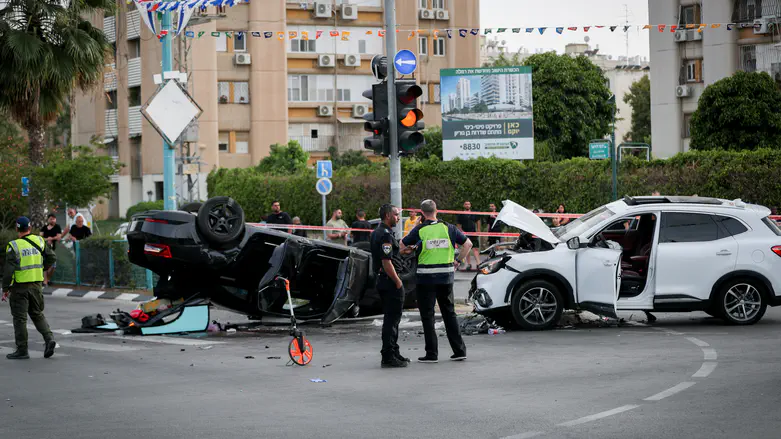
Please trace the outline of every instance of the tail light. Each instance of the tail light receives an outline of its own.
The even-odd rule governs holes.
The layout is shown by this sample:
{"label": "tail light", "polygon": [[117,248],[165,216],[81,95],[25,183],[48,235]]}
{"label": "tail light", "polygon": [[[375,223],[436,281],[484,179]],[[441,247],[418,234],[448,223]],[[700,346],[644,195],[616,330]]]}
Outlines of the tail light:
{"label": "tail light", "polygon": [[144,244],[144,254],[149,255],[156,256],[164,258],[172,258],[172,257],[169,245],[159,244]]}
{"label": "tail light", "polygon": [[781,246],[773,246],[771,250],[776,254],[779,256],[781,256]]}
{"label": "tail light", "polygon": [[145,222],[158,223],[164,224],[168,224],[168,220],[150,218],[146,218],[145,221]]}

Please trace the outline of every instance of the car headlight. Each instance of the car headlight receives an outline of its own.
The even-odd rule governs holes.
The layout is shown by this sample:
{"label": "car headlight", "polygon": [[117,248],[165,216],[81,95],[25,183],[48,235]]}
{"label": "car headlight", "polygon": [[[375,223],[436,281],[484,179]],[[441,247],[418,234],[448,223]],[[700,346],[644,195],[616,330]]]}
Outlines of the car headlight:
{"label": "car headlight", "polygon": [[486,275],[495,273],[505,266],[506,262],[510,257],[505,256],[500,258],[495,258],[487,261],[480,266],[479,267],[480,273]]}

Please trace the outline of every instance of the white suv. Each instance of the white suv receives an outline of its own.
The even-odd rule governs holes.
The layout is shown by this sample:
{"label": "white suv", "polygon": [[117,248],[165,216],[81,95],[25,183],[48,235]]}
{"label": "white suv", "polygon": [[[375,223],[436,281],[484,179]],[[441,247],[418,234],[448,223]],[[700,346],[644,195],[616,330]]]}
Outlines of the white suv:
{"label": "white suv", "polygon": [[656,197],[627,197],[596,209],[557,229],[550,230],[538,216],[512,201],[506,201],[496,220],[521,230],[519,238],[507,251],[498,254],[480,266],[481,271],[473,279],[469,297],[477,312],[501,320],[511,316],[513,321],[525,329],[547,329],[557,324],[563,309],[585,309],[601,315],[616,317],[616,311],[637,310],[672,312],[701,310],[734,324],[753,324],[760,320],[768,306],[781,305],[781,231],[770,217],[770,210],[762,206],[713,198],[660,196]]}

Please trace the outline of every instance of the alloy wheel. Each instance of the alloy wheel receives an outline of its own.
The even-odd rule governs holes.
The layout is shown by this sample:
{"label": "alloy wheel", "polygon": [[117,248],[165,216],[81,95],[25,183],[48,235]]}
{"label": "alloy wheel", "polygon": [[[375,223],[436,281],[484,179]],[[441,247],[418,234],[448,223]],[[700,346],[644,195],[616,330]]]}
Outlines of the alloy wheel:
{"label": "alloy wheel", "polygon": [[733,286],[727,291],[724,297],[724,312],[732,319],[738,322],[746,322],[754,318],[760,310],[762,306],[762,297],[758,289],[751,285],[745,283],[741,283]]}
{"label": "alloy wheel", "polygon": [[520,299],[519,304],[520,313],[523,318],[531,323],[542,325],[551,321],[557,313],[558,304],[555,295],[549,290],[542,287],[535,287],[524,292]]}

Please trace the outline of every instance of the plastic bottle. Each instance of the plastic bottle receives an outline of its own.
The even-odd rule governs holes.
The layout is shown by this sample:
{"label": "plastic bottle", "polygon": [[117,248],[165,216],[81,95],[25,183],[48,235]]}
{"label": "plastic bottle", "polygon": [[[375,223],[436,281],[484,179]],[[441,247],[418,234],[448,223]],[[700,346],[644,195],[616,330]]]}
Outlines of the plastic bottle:
{"label": "plastic bottle", "polygon": [[489,328],[488,333],[490,335],[495,335],[504,334],[506,330],[502,329]]}

